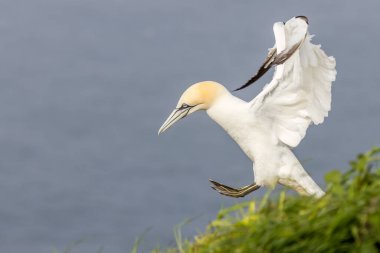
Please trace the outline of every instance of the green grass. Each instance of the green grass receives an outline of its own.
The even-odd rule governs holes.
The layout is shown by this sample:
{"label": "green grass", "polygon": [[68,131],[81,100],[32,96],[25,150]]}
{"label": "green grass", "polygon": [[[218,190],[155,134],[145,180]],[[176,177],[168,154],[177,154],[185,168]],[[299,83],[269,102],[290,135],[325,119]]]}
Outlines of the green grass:
{"label": "green grass", "polygon": [[177,247],[164,250],[153,250],[152,253],[188,253],[198,252],[233,253],[252,253],[256,252],[265,253],[274,252],[278,253],[313,252],[333,253],[346,252],[380,252],[380,148],[375,148],[368,152],[357,156],[357,160],[351,162],[349,170],[344,174],[339,171],[331,171],[325,177],[327,184],[327,192],[325,196],[319,199],[292,195],[287,195],[284,191],[278,197],[271,197],[267,195],[258,203],[252,201],[239,204],[220,211],[215,220],[210,223],[205,231],[191,240],[184,240],[176,230]]}

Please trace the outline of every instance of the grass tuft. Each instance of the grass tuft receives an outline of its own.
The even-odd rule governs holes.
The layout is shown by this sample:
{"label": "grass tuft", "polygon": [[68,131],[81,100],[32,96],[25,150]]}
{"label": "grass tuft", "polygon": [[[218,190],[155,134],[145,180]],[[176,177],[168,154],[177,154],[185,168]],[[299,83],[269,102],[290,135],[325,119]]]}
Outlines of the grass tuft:
{"label": "grass tuft", "polygon": [[276,197],[270,197],[270,193],[263,197],[259,204],[253,201],[241,203],[225,209],[220,210],[215,220],[210,223],[204,232],[196,236],[190,241],[183,240],[180,231],[175,232],[177,247],[161,251],[156,249],[155,253],[172,253],[176,252],[183,253],[207,252],[220,253],[232,252],[241,253],[266,253],[270,252],[283,253],[316,252],[331,253],[362,252],[371,253],[380,252],[380,148],[373,148],[371,151],[358,155],[357,159],[351,162],[349,170],[345,173],[335,170],[326,174],[327,190],[326,195],[319,199],[308,197],[287,195],[285,191]]}

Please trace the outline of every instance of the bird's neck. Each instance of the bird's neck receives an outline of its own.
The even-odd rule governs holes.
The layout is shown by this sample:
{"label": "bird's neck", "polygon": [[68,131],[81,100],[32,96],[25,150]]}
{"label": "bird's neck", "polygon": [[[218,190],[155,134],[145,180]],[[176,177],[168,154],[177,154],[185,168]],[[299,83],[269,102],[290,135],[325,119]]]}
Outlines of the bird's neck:
{"label": "bird's neck", "polygon": [[228,132],[230,132],[238,122],[241,118],[242,114],[245,113],[248,103],[232,95],[231,93],[227,92],[218,98],[206,111],[210,118],[212,119]]}
{"label": "bird's neck", "polygon": [[250,128],[254,123],[252,120],[253,118],[249,103],[245,102],[229,93],[218,99],[208,110],[207,108],[207,113],[211,119],[212,119],[225,130],[228,134],[240,147],[247,156],[253,161],[254,161],[253,153],[251,149],[251,145],[249,135],[251,133]]}

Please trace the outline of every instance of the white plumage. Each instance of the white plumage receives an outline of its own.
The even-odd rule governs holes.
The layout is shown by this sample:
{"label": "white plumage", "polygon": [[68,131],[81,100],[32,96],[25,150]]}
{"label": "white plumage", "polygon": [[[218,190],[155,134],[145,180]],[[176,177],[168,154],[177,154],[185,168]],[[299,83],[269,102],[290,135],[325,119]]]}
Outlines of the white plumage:
{"label": "white plumage", "polygon": [[164,131],[178,120],[197,110],[206,110],[207,114],[224,129],[239,145],[245,153],[254,163],[255,184],[237,189],[212,181],[214,189],[225,195],[237,197],[241,197],[263,185],[272,187],[277,183],[288,186],[302,194],[320,196],[324,193],[306,172],[290,149],[296,147],[304,137],[310,123],[319,124],[323,122],[331,107],[331,85],[335,78],[336,74],[334,58],[325,54],[319,45],[312,44],[308,29],[307,18],[302,18],[293,18],[285,23],[274,23],[274,30],[276,43],[274,48],[269,51],[268,60],[275,49],[278,55],[292,47],[297,49],[287,56],[285,62],[276,66],[274,77],[252,101],[246,102],[234,96],[221,85],[211,81],[198,83],[192,86],[182,95],[176,109],[160,129],[159,133]]}
{"label": "white plumage", "polygon": [[[320,45],[315,45],[310,42],[312,37],[308,34],[300,47],[285,63],[278,67],[283,67],[284,71],[279,77],[277,74],[277,69],[273,79],[251,103],[256,117],[260,117],[260,121],[264,123],[266,121],[271,127],[273,131],[274,139],[279,141],[291,147],[296,147],[305,135],[308,127],[311,123],[318,124],[322,123],[331,107],[331,85],[336,76],[335,61],[334,57],[329,57],[321,50]],[[293,45],[304,36],[307,30],[301,29],[306,23],[299,19],[293,18],[284,25],[284,29],[286,32],[286,45]]]}

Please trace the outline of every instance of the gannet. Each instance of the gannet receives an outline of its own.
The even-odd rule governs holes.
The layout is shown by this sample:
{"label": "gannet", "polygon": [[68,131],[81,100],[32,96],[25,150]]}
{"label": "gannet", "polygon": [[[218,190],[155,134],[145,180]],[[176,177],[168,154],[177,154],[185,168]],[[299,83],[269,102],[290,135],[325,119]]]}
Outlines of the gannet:
{"label": "gannet", "polygon": [[197,111],[203,110],[212,119],[224,129],[240,147],[253,163],[254,183],[240,188],[235,188],[210,180],[213,189],[224,195],[232,197],[242,197],[254,191],[262,186],[273,187],[278,183],[293,189],[302,195],[321,197],[325,193],[308,174],[291,150],[298,145],[305,135],[309,125],[322,123],[330,110],[331,104],[331,86],[336,77],[335,60],[332,56],[327,56],[319,45],[315,45],[310,42],[312,37],[308,32],[308,19],[304,16],[297,16],[284,23],[278,22],[274,24],[275,46],[270,49],[267,57],[255,76],[237,90],[244,88],[260,78],[270,67],[275,66],[275,71],[272,81],[251,101],[247,102],[233,95],[222,85],[213,81],[204,81],[191,85],[181,96],[175,109],[159,129],[158,134],[162,133],[179,120]]}

